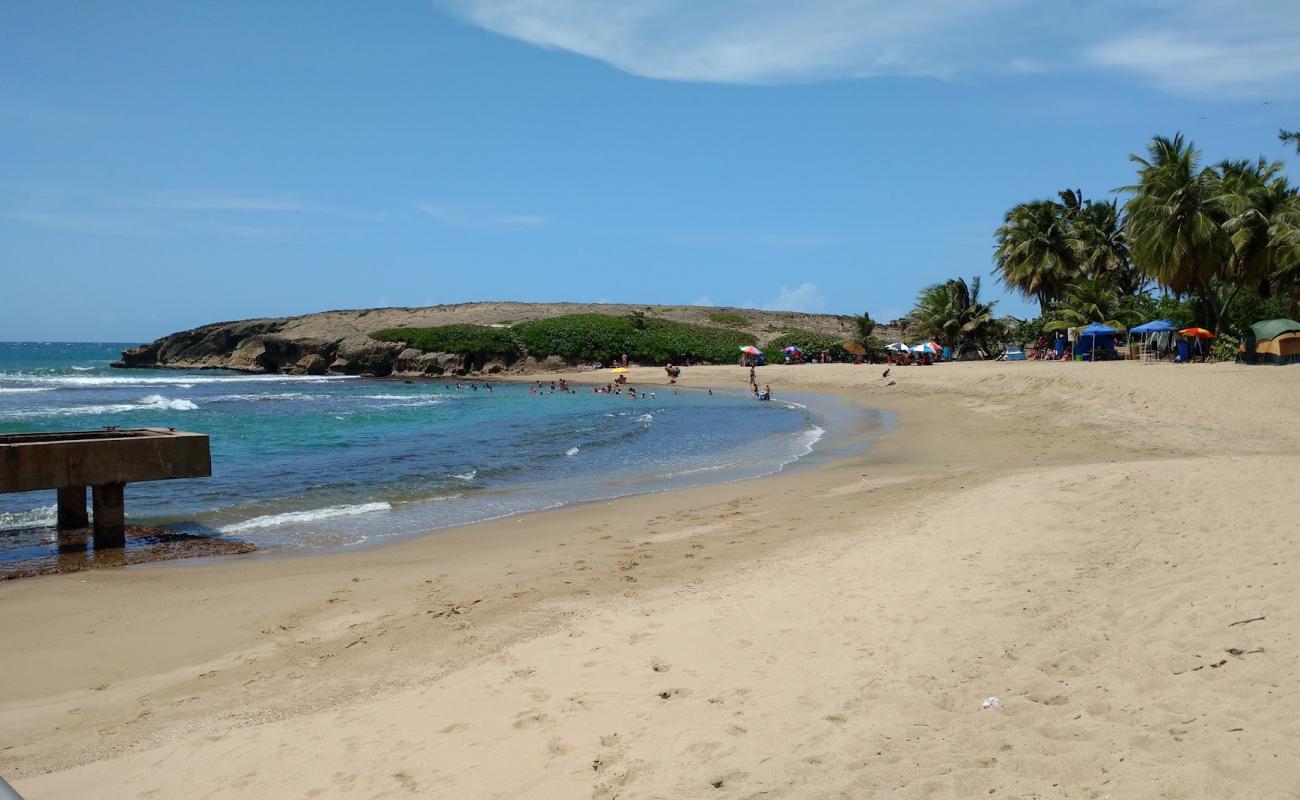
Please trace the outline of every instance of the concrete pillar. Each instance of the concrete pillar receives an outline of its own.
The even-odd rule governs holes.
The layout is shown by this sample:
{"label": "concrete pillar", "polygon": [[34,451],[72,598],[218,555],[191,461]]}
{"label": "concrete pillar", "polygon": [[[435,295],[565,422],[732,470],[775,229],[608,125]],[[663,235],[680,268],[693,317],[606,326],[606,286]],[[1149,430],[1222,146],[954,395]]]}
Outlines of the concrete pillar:
{"label": "concrete pillar", "polygon": [[85,528],[89,525],[87,509],[86,485],[61,487],[57,491],[57,527],[62,530]]}
{"label": "concrete pillar", "polygon": [[124,502],[123,487],[121,483],[94,485],[92,494],[93,498],[93,511],[94,543],[96,550],[103,548],[120,548],[125,546]]}

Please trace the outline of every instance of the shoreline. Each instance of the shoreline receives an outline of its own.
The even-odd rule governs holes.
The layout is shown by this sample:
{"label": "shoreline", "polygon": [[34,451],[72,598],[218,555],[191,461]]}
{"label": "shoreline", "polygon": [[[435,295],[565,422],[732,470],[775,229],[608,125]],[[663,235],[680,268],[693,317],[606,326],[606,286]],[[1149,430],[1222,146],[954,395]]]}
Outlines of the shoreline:
{"label": "shoreline", "polygon": [[[898,386],[885,388],[872,368],[841,365],[768,366],[773,384],[826,392],[897,414],[898,425],[864,453],[754,480],[602,501],[473,525],[354,553],[64,576],[0,584],[0,617],[12,639],[0,663],[10,679],[0,691],[0,772],[27,796],[93,796],[155,790],[166,796],[200,796],[234,789],[250,796],[400,792],[399,772],[426,792],[458,796],[818,796],[839,793],[968,796],[991,789],[1055,793],[1047,784],[1140,797],[1194,746],[1198,765],[1173,778],[1188,796],[1233,796],[1242,786],[1282,788],[1294,776],[1276,760],[1242,762],[1233,744],[1246,735],[1254,751],[1293,734],[1297,700],[1265,694],[1297,647],[1284,636],[1297,595],[1271,562],[1288,563],[1297,500],[1287,498],[1300,448],[1279,404],[1296,386],[1285,374],[1196,367],[957,364],[897,370]],[[1260,470],[1285,483],[1273,504],[1250,500]],[[1201,400],[1196,417],[1169,412],[1161,398],[1194,394]],[[1198,672],[1226,647],[1248,651],[1266,651]],[[689,370],[727,382],[739,366]],[[1007,703],[1003,712],[980,711],[979,701],[996,693]],[[1214,517],[1238,521],[1231,537],[1215,536]],[[1229,622],[1262,614],[1267,620],[1222,633]],[[1206,695],[1206,679],[1226,690]]]}
{"label": "shoreline", "polygon": [[[246,529],[274,527],[263,522],[292,525],[318,511],[349,511],[354,508],[372,512],[365,521],[350,524],[351,514],[336,514],[326,530],[338,532],[339,545],[298,548],[291,543],[263,542],[256,553],[246,554],[258,558],[288,558],[327,552],[366,549],[459,526],[591,502],[602,502],[628,495],[657,494],[684,488],[747,480],[790,469],[822,448],[825,435],[835,437],[860,423],[849,419],[855,411],[839,400],[829,397],[804,397],[805,403],[778,402],[808,420],[809,427],[773,443],[763,466],[735,459],[714,459],[693,469],[689,463],[680,471],[649,465],[640,473],[603,481],[557,480],[538,473],[529,484],[479,487],[480,502],[441,498],[399,500],[381,495],[350,501],[353,505],[337,506],[328,498],[320,498],[321,506],[282,515],[263,510],[261,516],[232,524],[212,522],[212,528],[175,519],[163,522],[148,516],[149,524],[171,525],[189,535],[219,537],[218,530],[239,538]],[[744,394],[718,384],[719,394],[730,396],[727,402],[746,401]],[[702,399],[706,386],[679,388]],[[50,565],[35,572],[52,573],[61,571],[50,554]],[[406,385],[414,382],[441,387],[446,380],[401,381]],[[660,397],[665,409],[671,410],[672,397]],[[498,381],[522,387],[532,381]],[[391,378],[373,381],[378,385],[399,380]],[[594,373],[586,379],[592,383],[604,373]],[[366,535],[344,533],[350,529],[364,531]],[[663,391],[671,387],[654,384],[651,388]],[[171,558],[184,558],[184,554],[170,554]],[[199,554],[195,559],[210,560]]]}

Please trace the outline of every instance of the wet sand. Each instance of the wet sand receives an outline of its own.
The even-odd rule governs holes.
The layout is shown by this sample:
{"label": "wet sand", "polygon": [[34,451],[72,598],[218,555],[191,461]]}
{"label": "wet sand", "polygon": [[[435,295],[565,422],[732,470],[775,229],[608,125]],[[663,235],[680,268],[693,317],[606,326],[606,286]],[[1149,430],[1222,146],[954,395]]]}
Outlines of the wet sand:
{"label": "wet sand", "polygon": [[20,558],[10,558],[0,565],[0,581],[97,569],[193,558],[227,557],[252,553],[258,548],[251,543],[225,537],[173,532],[157,528],[129,525],[125,532],[125,547],[100,549],[93,548],[93,530],[88,528],[59,531],[56,537],[28,548],[28,554]]}
{"label": "wet sand", "polygon": [[[761,381],[777,391],[827,392],[896,414],[898,425],[867,451],[760,480],[596,503],[459,528],[373,550],[302,558],[163,565],[0,582],[0,618],[7,643],[0,657],[0,771],[27,797],[837,797],[1287,797],[1300,790],[1300,768],[1292,755],[1300,724],[1296,682],[1300,547],[1300,431],[1293,422],[1300,370],[1265,367],[1032,363],[895,368],[889,387],[877,368],[830,365],[763,368]],[[686,368],[683,386],[744,386],[744,369]],[[663,370],[633,370],[631,382],[663,384]]]}

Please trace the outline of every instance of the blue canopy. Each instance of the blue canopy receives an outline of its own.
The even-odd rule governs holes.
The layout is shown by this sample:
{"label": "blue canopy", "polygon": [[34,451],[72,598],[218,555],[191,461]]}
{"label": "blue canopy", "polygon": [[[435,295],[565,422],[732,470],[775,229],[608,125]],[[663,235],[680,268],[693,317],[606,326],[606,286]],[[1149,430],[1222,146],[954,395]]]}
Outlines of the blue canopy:
{"label": "blue canopy", "polygon": [[1135,327],[1130,330],[1131,333],[1146,333],[1173,332],[1180,329],[1169,320],[1155,320]]}
{"label": "blue canopy", "polygon": [[1112,335],[1118,332],[1116,329],[1099,323],[1093,323],[1077,331],[1081,335],[1093,336],[1100,335]]}

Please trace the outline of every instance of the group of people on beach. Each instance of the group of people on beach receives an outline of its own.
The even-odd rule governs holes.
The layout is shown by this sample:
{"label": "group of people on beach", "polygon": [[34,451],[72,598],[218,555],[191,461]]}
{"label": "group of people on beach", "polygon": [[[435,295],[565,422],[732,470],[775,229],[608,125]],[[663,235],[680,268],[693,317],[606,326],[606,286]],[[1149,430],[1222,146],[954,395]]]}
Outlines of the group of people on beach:
{"label": "group of people on beach", "polygon": [[928,352],[917,355],[907,351],[902,351],[898,352],[890,351],[886,358],[886,363],[890,366],[910,366],[914,365],[923,366],[927,366],[936,363],[935,357],[932,353]]}
{"label": "group of people on beach", "polygon": [[751,364],[749,368],[749,386],[755,398],[760,401],[770,401],[772,398],[772,392],[770,386],[766,384],[761,392],[756,379],[756,371],[754,365]]}

